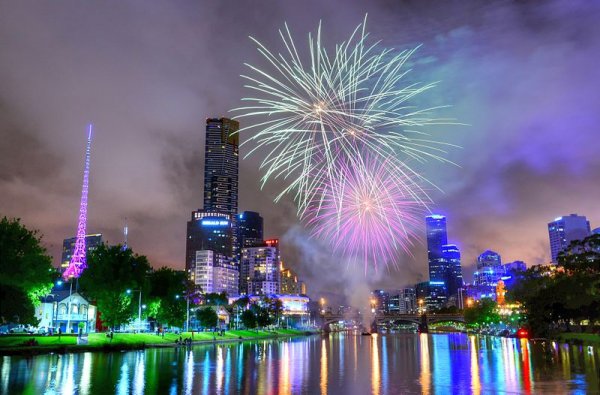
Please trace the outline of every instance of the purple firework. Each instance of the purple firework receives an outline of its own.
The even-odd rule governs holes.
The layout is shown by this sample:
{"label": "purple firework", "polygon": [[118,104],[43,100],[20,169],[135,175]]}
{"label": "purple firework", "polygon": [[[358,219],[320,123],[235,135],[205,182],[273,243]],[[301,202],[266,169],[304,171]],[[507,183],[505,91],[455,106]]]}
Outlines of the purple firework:
{"label": "purple firework", "polygon": [[410,172],[398,172],[398,162],[392,159],[382,160],[371,156],[357,161],[346,161],[338,165],[335,180],[322,187],[317,195],[321,198],[310,201],[305,217],[313,236],[321,240],[327,240],[336,252],[347,258],[364,262],[366,272],[368,265],[372,265],[377,269],[380,264],[396,263],[401,251],[409,253],[415,236],[415,229],[422,228],[422,219],[426,211],[429,198],[414,178],[409,176]]}

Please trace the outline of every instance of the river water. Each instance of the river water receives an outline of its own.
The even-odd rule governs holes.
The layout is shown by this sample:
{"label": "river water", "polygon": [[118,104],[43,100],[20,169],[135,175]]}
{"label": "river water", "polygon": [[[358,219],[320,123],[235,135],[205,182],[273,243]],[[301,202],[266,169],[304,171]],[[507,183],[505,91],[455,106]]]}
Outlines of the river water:
{"label": "river water", "polygon": [[325,337],[317,336],[235,343],[196,346],[189,348],[166,348],[127,352],[44,355],[29,358],[13,356],[1,356],[0,389],[1,394],[144,394],[393,394],[412,393],[435,394],[540,393],[600,393],[600,352],[597,348],[562,345],[554,343],[458,334],[395,334],[366,336],[342,334],[333,334]]}

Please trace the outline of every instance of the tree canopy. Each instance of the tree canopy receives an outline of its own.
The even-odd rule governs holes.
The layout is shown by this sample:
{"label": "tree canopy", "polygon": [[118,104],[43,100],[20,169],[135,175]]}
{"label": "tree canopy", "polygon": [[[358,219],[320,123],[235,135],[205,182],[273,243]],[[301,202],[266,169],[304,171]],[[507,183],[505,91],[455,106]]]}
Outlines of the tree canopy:
{"label": "tree canopy", "polygon": [[513,300],[520,301],[524,306],[527,312],[527,320],[535,334],[543,336],[556,329],[570,330],[571,321],[576,323],[586,320],[593,321],[600,318],[600,235],[593,235],[583,240],[573,242],[566,251],[561,252],[558,256],[558,263],[555,267],[551,266],[534,266],[523,273],[512,290],[507,295]]}
{"label": "tree canopy", "polygon": [[[144,294],[148,294],[149,288],[146,278],[151,269],[146,257],[134,254],[130,249],[123,249],[121,245],[109,246],[103,244],[88,254],[87,259],[88,268],[84,270],[79,280],[80,287],[88,296],[96,302],[98,309],[101,314],[101,320],[110,327],[113,327],[128,322],[133,314],[132,299],[137,300],[139,289]],[[127,290],[133,291],[128,294]]]}
{"label": "tree canopy", "polygon": [[148,307],[148,316],[155,318],[157,322],[182,327],[186,318],[186,311],[187,303],[186,299],[188,290],[192,288],[185,271],[178,271],[165,267],[153,271],[149,276],[150,290],[146,298]]}
{"label": "tree canopy", "polygon": [[0,314],[2,321],[18,321],[22,323],[34,323],[34,306],[38,304],[41,297],[46,295],[51,291],[53,278],[57,274],[51,264],[51,259],[46,250],[41,244],[41,238],[36,231],[29,230],[21,224],[19,219],[10,219],[3,217],[0,221]]}
{"label": "tree canopy", "polygon": [[210,307],[206,307],[197,310],[197,317],[199,321],[201,326],[205,328],[216,328],[218,321],[218,316],[214,309]]}

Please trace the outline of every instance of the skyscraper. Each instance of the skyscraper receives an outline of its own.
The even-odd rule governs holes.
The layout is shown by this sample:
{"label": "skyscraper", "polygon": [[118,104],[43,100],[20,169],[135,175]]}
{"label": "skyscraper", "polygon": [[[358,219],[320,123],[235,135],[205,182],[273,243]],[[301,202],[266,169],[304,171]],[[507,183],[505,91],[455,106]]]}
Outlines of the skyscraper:
{"label": "skyscraper", "polygon": [[239,126],[239,122],[226,118],[208,118],[206,122],[205,157],[204,178],[204,210],[230,214],[232,218],[237,215],[238,205],[239,143],[239,137],[237,133]]}
{"label": "skyscraper", "polygon": [[192,219],[187,223],[186,256],[186,269],[192,281],[204,292],[214,292],[225,291],[232,295],[238,293],[237,285],[235,291],[230,284],[234,275],[231,271],[237,269],[237,232],[238,182],[239,163],[238,152],[239,139],[237,133],[240,123],[226,118],[208,118],[206,123],[204,176],[204,209],[192,212]]}
{"label": "skyscraper", "polygon": [[251,211],[244,211],[238,215],[238,243],[240,248],[259,246],[264,245],[263,234],[263,219],[259,213]]}
{"label": "skyscraper", "polygon": [[431,281],[440,282],[445,281],[446,267],[442,259],[442,246],[447,245],[447,238],[446,217],[441,215],[434,215],[426,216],[427,247],[428,251],[429,275]]}
{"label": "skyscraper", "polygon": [[586,217],[575,214],[571,214],[568,216],[557,217],[556,219],[548,224],[548,228],[550,243],[551,256],[552,262],[557,262],[557,257],[559,253],[569,246],[572,241],[581,240],[591,235],[590,224]]}
{"label": "skyscraper", "polygon": [[[186,257],[186,269],[192,281],[203,292],[222,292],[226,290],[213,279],[221,275],[220,268],[228,270],[232,268],[237,271],[233,257],[233,228],[231,214],[201,210],[193,211],[191,219],[187,224]],[[234,293],[230,287],[226,287],[230,296],[237,295],[237,276],[236,278],[236,288]]]}
{"label": "skyscraper", "polygon": [[496,287],[497,282],[499,281],[504,274],[504,267],[502,266],[501,257],[498,253],[490,250],[485,250],[477,259],[477,270],[474,274],[474,285],[479,286],[485,286]]}
{"label": "skyscraper", "polygon": [[449,297],[456,297],[458,293],[458,289],[463,287],[463,279],[461,265],[461,258],[460,251],[456,245],[452,244],[447,244],[442,246],[442,256],[441,260],[446,268],[445,277],[445,282]]}

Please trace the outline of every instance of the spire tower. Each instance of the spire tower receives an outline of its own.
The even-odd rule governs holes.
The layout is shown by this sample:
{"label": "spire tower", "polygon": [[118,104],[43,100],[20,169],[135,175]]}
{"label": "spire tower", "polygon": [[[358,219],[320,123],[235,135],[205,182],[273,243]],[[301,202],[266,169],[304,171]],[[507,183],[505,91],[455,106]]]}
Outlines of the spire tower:
{"label": "spire tower", "polygon": [[81,198],[77,231],[75,247],[69,265],[63,274],[64,279],[67,280],[70,278],[78,278],[87,266],[86,261],[86,239],[87,210],[88,190],[89,176],[90,156],[92,136],[92,123],[89,127],[85,159],[85,163]]}

